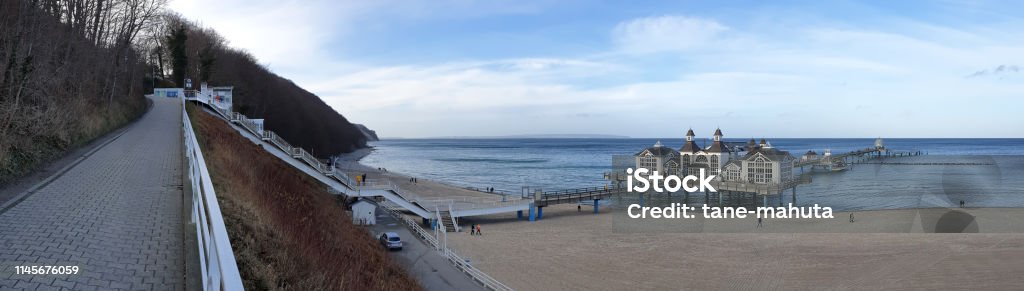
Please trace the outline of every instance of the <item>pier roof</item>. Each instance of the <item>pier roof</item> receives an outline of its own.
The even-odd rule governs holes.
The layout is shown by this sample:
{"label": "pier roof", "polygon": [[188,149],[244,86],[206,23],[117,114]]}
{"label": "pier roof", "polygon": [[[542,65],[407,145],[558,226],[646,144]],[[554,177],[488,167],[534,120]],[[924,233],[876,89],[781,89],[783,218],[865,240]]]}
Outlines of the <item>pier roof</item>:
{"label": "pier roof", "polygon": [[760,147],[748,152],[743,159],[748,159],[758,154],[762,154],[770,160],[773,161],[782,161],[788,158],[792,159],[792,157],[788,151],[785,151],[774,148],[768,148]]}
{"label": "pier roof", "polygon": [[687,141],[684,145],[680,150],[681,153],[695,153],[700,150],[700,148],[696,143],[695,141]]}
{"label": "pier roof", "polygon": [[635,154],[635,156],[640,156],[647,152],[648,152],[652,155],[657,156],[663,156],[676,155],[679,153],[673,149],[664,146],[663,147],[659,140],[655,145],[646,149]]}
{"label": "pier roof", "polygon": [[711,153],[728,153],[732,151],[729,147],[723,144],[723,142],[719,141],[714,141],[711,146],[707,149],[704,151]]}

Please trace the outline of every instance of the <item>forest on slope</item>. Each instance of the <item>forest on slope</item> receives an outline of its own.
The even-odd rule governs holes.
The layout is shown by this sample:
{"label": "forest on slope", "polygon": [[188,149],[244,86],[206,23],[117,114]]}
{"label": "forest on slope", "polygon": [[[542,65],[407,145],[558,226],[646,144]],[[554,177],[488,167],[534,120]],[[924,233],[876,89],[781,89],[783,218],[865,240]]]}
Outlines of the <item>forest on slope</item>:
{"label": "forest on slope", "polygon": [[141,33],[156,20],[162,1],[146,1],[2,0],[0,4],[0,186],[79,146],[132,120],[145,110],[144,88],[146,69],[144,58],[136,47]]}
{"label": "forest on slope", "polygon": [[228,47],[227,41],[214,30],[202,27],[177,15],[170,14],[165,18],[159,31],[164,31],[165,35],[154,48],[158,72],[169,72],[169,82],[182,85],[185,78],[193,80],[193,85],[197,86],[202,82],[207,82],[212,86],[233,86],[233,110],[252,118],[265,119],[264,127],[277,133],[294,146],[300,146],[322,159],[366,147],[367,137],[362,131],[312,93],[300,87],[291,81],[274,73],[259,63],[255,57],[243,50]]}
{"label": "forest on slope", "polygon": [[367,137],[355,126],[316,96],[259,64],[253,56],[242,50],[229,48],[225,40],[214,31],[199,26],[166,9],[166,0],[2,0],[0,4],[0,186],[5,184],[82,145],[126,124],[144,112],[146,105],[144,95],[152,92],[152,87],[181,87],[185,78],[193,80],[195,85],[205,81],[215,86],[234,86],[234,110],[255,118],[266,118],[266,128],[275,131],[294,145],[303,147],[315,155],[324,158],[366,147]]}

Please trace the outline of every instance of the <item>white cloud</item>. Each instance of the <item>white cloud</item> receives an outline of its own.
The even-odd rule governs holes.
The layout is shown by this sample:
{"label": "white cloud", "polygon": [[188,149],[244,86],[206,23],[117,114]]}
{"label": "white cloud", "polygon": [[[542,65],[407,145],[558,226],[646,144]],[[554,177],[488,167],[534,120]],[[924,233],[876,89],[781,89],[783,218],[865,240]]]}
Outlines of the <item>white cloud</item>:
{"label": "white cloud", "polygon": [[[922,137],[949,136],[955,132],[970,132],[976,136],[1011,136],[1024,134],[1019,127],[987,127],[990,122],[1015,122],[1004,117],[987,119],[951,118],[965,114],[991,114],[1004,108],[991,105],[1018,103],[1014,92],[1024,92],[1024,84],[1003,80],[963,79],[964,75],[986,60],[1017,60],[1014,52],[1024,48],[1024,43],[998,42],[999,46],[975,45],[945,41],[937,36],[921,37],[870,30],[793,27],[792,32],[805,41],[777,40],[740,35],[711,37],[717,40],[703,44],[706,50],[688,52],[683,60],[664,58],[663,67],[644,67],[633,63],[635,56],[614,54],[598,58],[534,58],[370,68],[321,82],[311,88],[322,93],[328,103],[356,120],[365,121],[386,136],[410,137],[531,133],[610,132],[634,136],[675,136],[680,127],[723,126],[734,136],[846,137],[853,136],[889,136]],[[663,77],[661,81],[637,80],[593,88],[576,84],[583,79],[624,79],[652,73]],[[756,43],[757,50],[736,49],[735,40]],[[963,31],[956,38],[985,36]],[[856,111],[866,105],[874,105],[868,113]],[[670,68],[686,65],[688,70],[676,71]],[[985,133],[975,128],[992,128]]]}
{"label": "white cloud", "polygon": [[688,49],[703,46],[729,28],[713,20],[708,19],[680,16],[659,16],[635,19],[620,23],[612,30],[612,37],[615,44],[626,51],[641,53]]}
{"label": "white cloud", "polygon": [[325,48],[329,40],[343,35],[348,27],[334,18],[358,12],[357,7],[350,5],[333,5],[332,9],[324,9],[324,1],[276,1],[262,0],[238,2],[227,1],[175,0],[169,3],[170,8],[186,17],[215,30],[227,39],[230,46],[248,51],[263,63],[276,70],[293,71],[314,65],[331,58]]}
{"label": "white cloud", "polygon": [[[344,39],[355,18],[396,18],[457,17],[455,10],[474,15],[503,12],[471,9],[476,2],[443,2],[454,8],[443,15],[430,15],[429,4],[419,3],[381,12],[379,4],[298,2],[287,5],[264,1],[242,4],[197,4],[196,0],[176,0],[174,8],[217,29],[236,46],[252,51],[261,61],[271,63],[278,72],[321,96],[327,103],[353,121],[366,124],[384,136],[422,137],[538,133],[610,133],[634,136],[679,136],[682,127],[723,127],[731,137],[883,136],[934,137],[966,133],[984,136],[1024,136],[1024,124],[1013,109],[1024,105],[1018,97],[1024,86],[1017,78],[963,78],[970,73],[1007,64],[1024,64],[1024,42],[1015,25],[955,29],[927,23],[899,22],[908,30],[794,22],[773,26],[769,34],[739,25],[706,18],[678,16],[657,16],[621,21],[609,33],[612,45],[597,55],[564,57],[539,55],[505,59],[438,60],[414,64],[380,66],[345,58],[326,47],[332,38],[355,42],[359,39]],[[520,14],[537,12],[529,7],[508,10]]]}

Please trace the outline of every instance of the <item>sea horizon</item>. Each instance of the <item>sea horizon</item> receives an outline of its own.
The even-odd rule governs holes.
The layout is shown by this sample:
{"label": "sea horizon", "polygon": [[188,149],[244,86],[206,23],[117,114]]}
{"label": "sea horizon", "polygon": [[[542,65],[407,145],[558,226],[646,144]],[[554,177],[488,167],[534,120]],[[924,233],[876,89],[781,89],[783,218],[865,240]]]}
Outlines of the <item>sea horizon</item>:
{"label": "sea horizon", "polygon": [[[904,162],[935,164],[968,162],[974,166],[882,165],[873,164],[855,165],[850,171],[814,174],[812,184],[798,186],[798,203],[818,203],[831,206],[838,210],[874,210],[948,206],[951,200],[947,196],[967,196],[977,206],[1011,206],[1024,207],[1024,197],[1017,197],[1015,189],[1024,189],[1020,182],[1009,179],[1024,174],[1024,138],[883,138],[886,147],[896,151],[920,151],[925,155],[898,160]],[[677,149],[682,146],[683,138],[573,139],[425,139],[384,140],[371,143],[373,151],[361,160],[362,164],[412,176],[429,179],[456,186],[481,189],[491,187],[504,192],[521,193],[524,188],[554,190],[602,186],[608,184],[602,173],[612,170],[612,156],[632,155],[659,141],[665,146]],[[875,138],[778,138],[766,140],[775,147],[787,151],[797,159],[811,149],[820,155],[826,148],[836,154],[874,146]],[[723,138],[728,142],[746,142],[749,138]],[[959,189],[976,189],[969,194]],[[704,139],[698,139],[698,144],[703,144]]]}

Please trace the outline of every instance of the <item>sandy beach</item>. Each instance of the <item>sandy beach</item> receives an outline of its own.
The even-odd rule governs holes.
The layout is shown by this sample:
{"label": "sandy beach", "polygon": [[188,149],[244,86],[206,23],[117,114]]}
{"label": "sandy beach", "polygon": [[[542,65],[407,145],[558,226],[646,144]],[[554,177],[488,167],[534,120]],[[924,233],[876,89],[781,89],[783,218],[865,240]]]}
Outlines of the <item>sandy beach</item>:
{"label": "sandy beach", "polygon": [[[624,207],[603,206],[597,215],[585,204],[578,213],[575,203],[545,207],[543,219],[533,222],[516,219],[516,213],[460,218],[460,225],[481,224],[483,236],[471,236],[466,232],[448,234],[449,245],[479,268],[517,290],[725,289],[988,289],[1018,289],[1024,281],[1024,228],[1024,208],[913,209],[854,212],[856,222],[849,222],[849,212],[837,212],[834,219],[768,219],[758,229],[756,218],[736,219],[628,219]],[[488,197],[498,199],[495,195],[421,179],[418,183],[410,183],[408,176],[391,172],[386,173],[358,164],[356,158],[350,172],[366,172],[370,178],[387,178],[424,197]]]}
{"label": "sandy beach", "polygon": [[[574,205],[562,205],[545,210],[544,219],[535,222],[517,221],[514,214],[489,216],[465,221],[482,223],[483,236],[449,235],[449,243],[481,269],[518,290],[576,289],[582,290],[669,289],[879,289],[1016,289],[1024,283],[1020,273],[1024,268],[1024,234],[975,233],[969,234],[921,233],[929,229],[920,225],[927,217],[950,211],[960,211],[976,218],[972,223],[982,232],[1020,232],[1024,227],[1018,223],[1024,216],[1023,209],[910,210],[858,211],[855,223],[848,222],[848,213],[839,213],[835,219],[765,221],[763,228],[756,228],[756,219],[726,219],[703,225],[705,232],[677,233],[642,230],[623,231],[613,226],[621,209],[608,209],[596,215],[585,208],[579,213]],[[908,216],[918,217],[909,233],[902,233]],[[699,220],[670,221],[675,224],[699,224]],[[798,233],[820,231],[824,233]]]}
{"label": "sandy beach", "polygon": [[[417,178],[414,182],[410,180],[411,176],[400,173],[392,172],[372,167],[359,163],[359,160],[372,152],[372,148],[358,150],[355,152],[340,156],[337,160],[337,167],[345,172],[352,177],[366,173],[368,180],[381,179],[387,179],[396,184],[404,190],[414,193],[419,196],[425,198],[451,199],[456,198],[466,198],[475,199],[483,201],[501,201],[502,195],[495,193],[487,193],[478,190],[454,186],[423,178]],[[508,199],[519,198],[510,196]]]}

